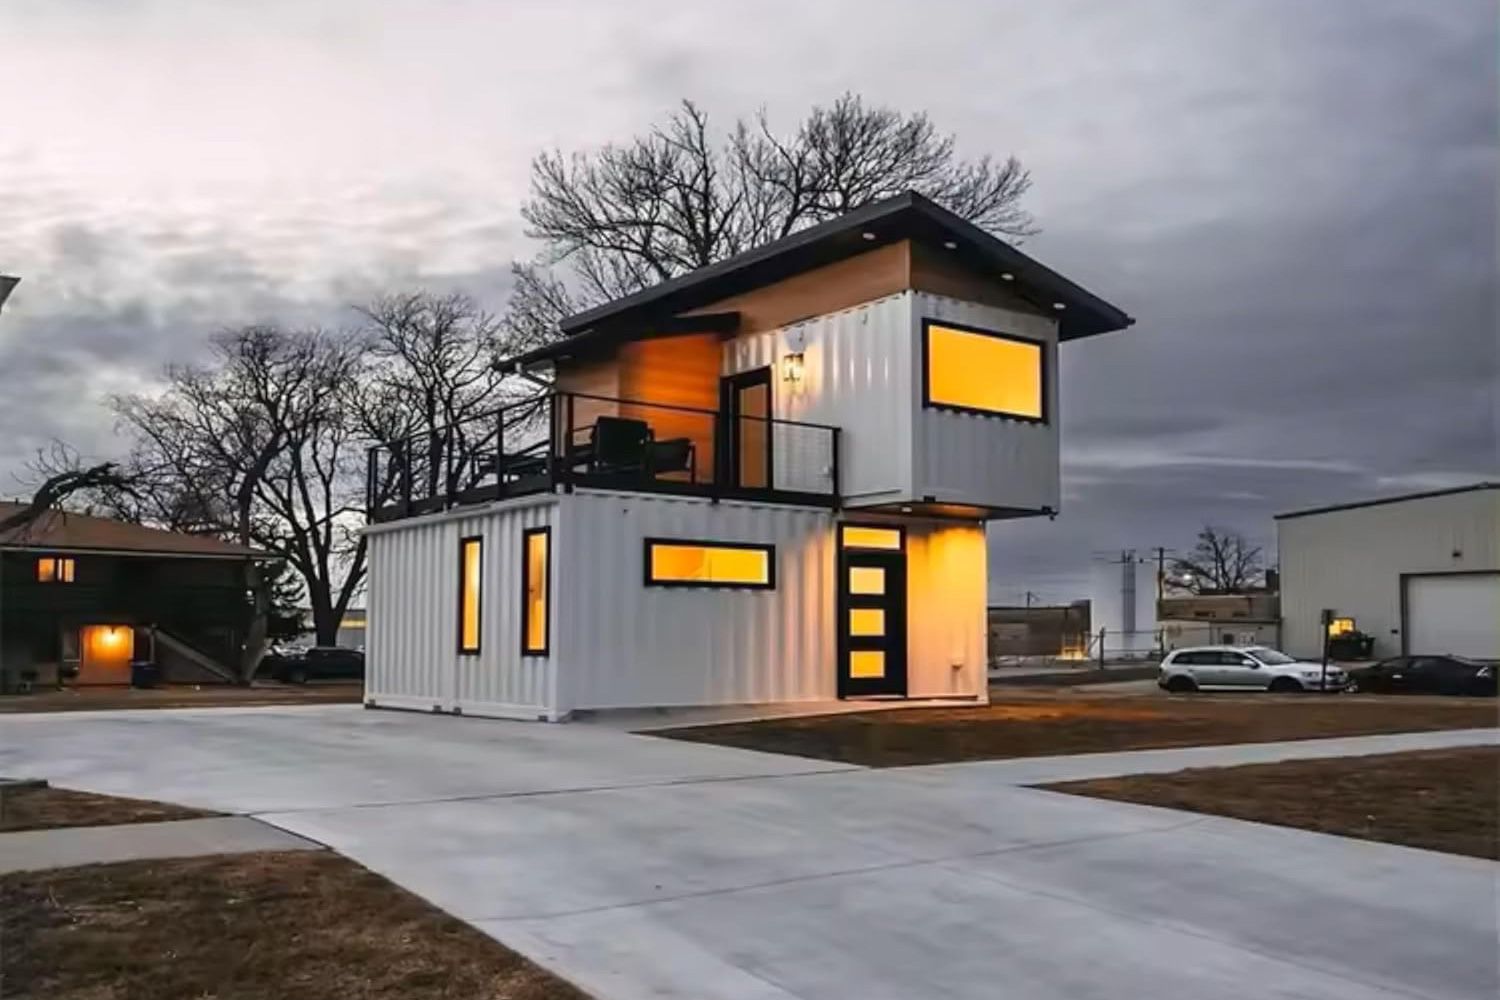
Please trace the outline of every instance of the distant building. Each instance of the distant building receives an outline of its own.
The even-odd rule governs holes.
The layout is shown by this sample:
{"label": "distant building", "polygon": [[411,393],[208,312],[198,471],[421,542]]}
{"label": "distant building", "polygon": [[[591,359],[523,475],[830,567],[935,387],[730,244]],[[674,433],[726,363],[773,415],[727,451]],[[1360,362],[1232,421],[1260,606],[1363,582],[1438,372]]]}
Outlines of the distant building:
{"label": "distant building", "polygon": [[1156,620],[1156,603],[1160,595],[1157,562],[1139,555],[1133,550],[1123,550],[1117,556],[1095,560],[1090,567],[1090,600],[1092,612],[1091,634],[1096,642],[1102,630],[1105,657],[1147,657],[1160,648],[1160,636]]}
{"label": "distant building", "polygon": [[1500,483],[1482,482],[1470,486],[1284,513],[1277,517],[1283,627],[1286,651],[1304,657],[1321,656],[1323,610],[1334,611],[1337,630],[1352,627],[1375,637],[1374,656],[1444,653],[1500,659]]}
{"label": "distant building", "polygon": [[1157,616],[1165,650],[1189,646],[1214,644],[1278,646],[1280,641],[1280,601],[1277,593],[1254,592],[1245,594],[1223,594],[1165,597],[1158,602]]}
{"label": "distant building", "polygon": [[1010,657],[1054,657],[1068,659],[1085,659],[1087,655],[1090,626],[1090,607],[1087,599],[1063,606],[992,606],[987,609],[989,658],[991,663]]}

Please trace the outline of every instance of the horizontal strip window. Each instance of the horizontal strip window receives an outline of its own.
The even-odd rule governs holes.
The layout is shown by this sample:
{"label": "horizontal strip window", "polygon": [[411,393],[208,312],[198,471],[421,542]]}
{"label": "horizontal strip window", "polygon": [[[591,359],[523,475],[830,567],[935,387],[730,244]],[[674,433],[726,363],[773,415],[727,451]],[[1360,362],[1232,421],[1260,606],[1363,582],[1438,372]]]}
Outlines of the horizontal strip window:
{"label": "horizontal strip window", "polygon": [[775,547],[768,544],[649,538],[645,542],[645,582],[647,586],[755,589],[775,589]]}
{"label": "horizontal strip window", "polygon": [[72,583],[75,579],[75,559],[68,557],[43,557],[36,560],[36,580],[43,583]]}
{"label": "horizontal strip window", "polygon": [[924,405],[1040,423],[1048,422],[1047,343],[998,332],[931,320],[923,320],[924,378]]}
{"label": "horizontal strip window", "polygon": [[843,548],[900,551],[903,546],[903,530],[898,527],[882,527],[846,524],[841,526],[841,543]]}

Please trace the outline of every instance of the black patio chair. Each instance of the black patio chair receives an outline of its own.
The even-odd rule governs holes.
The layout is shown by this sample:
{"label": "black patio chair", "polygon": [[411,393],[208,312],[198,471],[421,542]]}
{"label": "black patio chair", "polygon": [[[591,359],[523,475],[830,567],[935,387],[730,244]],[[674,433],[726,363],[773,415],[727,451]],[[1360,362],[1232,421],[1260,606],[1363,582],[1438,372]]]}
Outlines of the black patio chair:
{"label": "black patio chair", "polygon": [[590,472],[612,473],[636,471],[643,471],[646,467],[651,440],[651,431],[648,423],[642,420],[601,415],[595,420],[590,438],[588,462]]}
{"label": "black patio chair", "polygon": [[696,468],[695,445],[691,439],[683,437],[650,442],[647,451],[647,473],[653,478],[666,474],[687,472],[690,482],[696,482]]}

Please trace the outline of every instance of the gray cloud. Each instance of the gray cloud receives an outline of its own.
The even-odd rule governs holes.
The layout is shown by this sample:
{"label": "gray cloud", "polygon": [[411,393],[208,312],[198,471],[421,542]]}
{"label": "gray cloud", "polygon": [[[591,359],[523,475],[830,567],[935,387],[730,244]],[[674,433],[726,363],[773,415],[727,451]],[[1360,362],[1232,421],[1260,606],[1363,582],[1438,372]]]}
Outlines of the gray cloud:
{"label": "gray cloud", "polygon": [[123,385],[145,385],[165,361],[191,358],[214,328],[253,319],[336,321],[342,306],[395,283],[467,288],[499,307],[509,258],[530,255],[516,215],[533,153],[624,138],[689,96],[723,119],[764,106],[781,122],[847,88],[905,108],[925,108],[972,153],[1020,154],[1037,178],[1031,205],[1046,229],[1026,249],[1138,316],[1137,328],[1063,348],[1064,513],[1054,522],[999,523],[991,531],[992,596],[1082,597],[1091,553],[1156,545],[1186,548],[1204,520],[1236,525],[1270,547],[1273,512],[1307,504],[1421,488],[1497,474],[1497,286],[1497,18],[1490,0],[1214,0],[927,2],[915,19],[908,3],[769,1],[749,6],[564,2],[514,7],[455,0],[393,0],[376,15],[352,0],[309,5],[273,0],[242,11],[175,0],[91,4],[21,1],[0,11],[0,31],[14,35],[0,77],[5,92],[26,94],[0,144],[0,180],[26,197],[0,197],[0,267],[26,276],[0,327],[0,484],[28,450],[55,434],[106,449],[114,443],[98,397]]}

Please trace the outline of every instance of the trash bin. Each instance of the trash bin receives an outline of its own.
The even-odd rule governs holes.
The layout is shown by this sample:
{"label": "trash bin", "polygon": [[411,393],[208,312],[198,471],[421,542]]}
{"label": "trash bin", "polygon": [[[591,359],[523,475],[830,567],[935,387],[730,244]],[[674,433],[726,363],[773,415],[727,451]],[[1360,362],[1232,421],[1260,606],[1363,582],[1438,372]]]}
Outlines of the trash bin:
{"label": "trash bin", "polygon": [[138,688],[152,688],[158,686],[161,680],[161,668],[153,661],[132,661],[131,666],[131,686]]}

